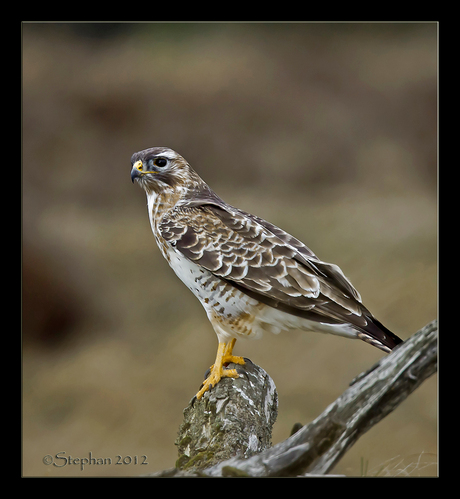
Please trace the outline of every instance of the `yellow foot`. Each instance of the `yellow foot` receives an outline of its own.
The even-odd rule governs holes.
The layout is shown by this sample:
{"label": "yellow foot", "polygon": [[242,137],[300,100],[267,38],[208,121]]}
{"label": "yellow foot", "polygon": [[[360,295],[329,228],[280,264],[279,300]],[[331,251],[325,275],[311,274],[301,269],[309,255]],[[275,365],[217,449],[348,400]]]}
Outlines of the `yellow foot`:
{"label": "yellow foot", "polygon": [[222,377],[227,377],[238,378],[239,375],[235,369],[224,369],[223,366],[230,363],[235,363],[243,366],[246,363],[242,357],[232,355],[232,352],[236,339],[232,339],[229,343],[219,343],[216,360],[213,366],[211,366],[209,375],[203,383],[202,387],[196,395],[197,400],[200,400],[204,393],[214,387],[219,382]]}
{"label": "yellow foot", "polygon": [[196,396],[199,401],[205,392],[213,388],[219,382],[222,377],[230,377],[237,378],[240,376],[235,369],[213,369],[210,374],[207,378],[203,383],[202,387],[196,395]]}
{"label": "yellow foot", "polygon": [[[240,365],[244,365],[245,363],[244,358],[239,356],[233,356],[232,354],[233,348],[236,342],[235,338],[228,343],[223,345],[225,345],[222,357],[222,364],[235,363]],[[217,362],[217,357],[216,360]]]}

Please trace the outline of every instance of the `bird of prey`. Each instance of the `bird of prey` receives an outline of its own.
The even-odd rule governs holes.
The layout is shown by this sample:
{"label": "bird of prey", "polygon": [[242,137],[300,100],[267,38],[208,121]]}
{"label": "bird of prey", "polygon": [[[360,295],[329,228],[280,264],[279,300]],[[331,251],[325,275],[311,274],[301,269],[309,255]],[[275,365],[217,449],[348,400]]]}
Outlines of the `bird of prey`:
{"label": "bird of prey", "polygon": [[322,261],[302,242],[278,227],[258,217],[227,204],[205,183],[182,156],[167,147],[153,147],[133,154],[131,160],[131,179],[143,188],[147,196],[148,214],[152,230],[160,250],[176,274],[198,299],[204,308],[218,338],[218,348],[215,362],[197,395],[198,400],[223,377],[240,377],[236,369],[225,369],[229,363],[244,364],[244,358],[233,355],[233,348],[237,338],[259,338],[263,332],[279,333],[295,329],[320,331],[362,340],[388,353],[402,340],[377,321],[362,303],[360,295],[336,265]]}

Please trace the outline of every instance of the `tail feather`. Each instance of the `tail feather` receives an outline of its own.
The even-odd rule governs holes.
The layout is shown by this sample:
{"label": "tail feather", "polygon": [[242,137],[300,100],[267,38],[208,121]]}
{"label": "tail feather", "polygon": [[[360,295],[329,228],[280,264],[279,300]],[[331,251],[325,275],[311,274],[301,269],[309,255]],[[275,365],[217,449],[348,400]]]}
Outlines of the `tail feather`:
{"label": "tail feather", "polygon": [[399,344],[404,341],[398,337],[377,320],[372,317],[367,317],[367,325],[359,328],[358,337],[362,340],[388,353]]}

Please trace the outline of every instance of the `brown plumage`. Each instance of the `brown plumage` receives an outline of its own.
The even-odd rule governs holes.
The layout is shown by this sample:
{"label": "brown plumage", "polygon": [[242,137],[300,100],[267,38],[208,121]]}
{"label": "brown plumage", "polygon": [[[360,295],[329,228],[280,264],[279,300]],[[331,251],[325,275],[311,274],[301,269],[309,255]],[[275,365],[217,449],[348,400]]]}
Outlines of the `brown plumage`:
{"label": "brown plumage", "polygon": [[178,276],[202,303],[219,339],[218,355],[210,375],[197,395],[198,399],[223,376],[238,376],[235,370],[224,370],[222,365],[229,362],[244,363],[243,358],[231,355],[237,337],[258,337],[265,331],[277,333],[294,329],[315,330],[360,339],[388,352],[402,340],[377,321],[361,302],[361,297],[337,266],[322,261],[300,241],[267,221],[229,205],[219,198],[180,155],[168,148],[156,147],[133,154],[131,176],[146,192],[151,226],[160,250]]}

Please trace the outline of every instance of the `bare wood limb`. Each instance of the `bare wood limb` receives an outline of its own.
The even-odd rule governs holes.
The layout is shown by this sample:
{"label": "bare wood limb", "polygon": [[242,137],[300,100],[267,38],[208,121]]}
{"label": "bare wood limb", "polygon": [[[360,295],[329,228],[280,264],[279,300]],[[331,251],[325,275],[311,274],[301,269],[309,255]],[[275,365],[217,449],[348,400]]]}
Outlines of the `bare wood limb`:
{"label": "bare wood limb", "polygon": [[[248,476],[256,477],[271,476],[297,476],[307,474],[325,475],[329,472],[358,438],[391,412],[437,369],[437,321],[433,321],[396,348],[388,356],[384,357],[370,370],[357,377],[346,391],[317,418],[284,441],[272,447],[262,450],[251,456],[244,455],[245,444],[240,442],[240,448],[233,449],[224,438],[218,445],[225,447],[234,456],[215,464],[207,463],[202,467],[195,468],[191,473],[176,468],[153,474],[152,476]],[[225,385],[238,384],[238,389],[228,395],[232,397],[248,398],[244,390],[251,384],[241,380],[224,380],[215,388],[216,404],[218,399],[217,390],[221,385],[225,391]],[[262,402],[256,398],[247,403],[251,406],[264,407]],[[234,402],[234,407],[238,407],[240,402]],[[212,434],[208,440],[212,441]],[[261,424],[265,424],[262,418]]]}

